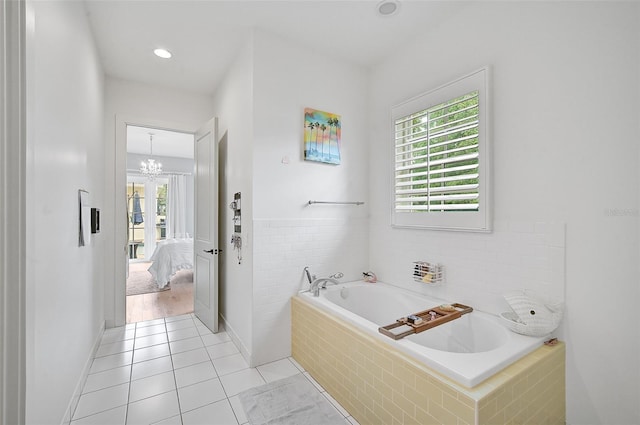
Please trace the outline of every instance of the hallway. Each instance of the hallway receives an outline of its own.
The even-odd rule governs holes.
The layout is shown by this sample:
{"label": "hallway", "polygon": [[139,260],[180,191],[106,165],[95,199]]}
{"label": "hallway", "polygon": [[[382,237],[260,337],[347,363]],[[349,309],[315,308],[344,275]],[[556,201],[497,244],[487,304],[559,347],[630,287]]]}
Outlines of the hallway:
{"label": "hallway", "polygon": [[193,270],[180,270],[172,277],[167,291],[153,291],[136,294],[129,294],[129,286],[134,284],[133,280],[136,279],[140,282],[157,287],[154,279],[147,270],[151,263],[147,262],[130,263],[129,276],[127,280],[126,313],[126,324],[184,315],[192,313],[194,308],[193,283]]}
{"label": "hallway", "polygon": [[192,314],[146,321],[106,330],[93,362],[73,417],[72,425],[91,424],[156,424],[173,425],[177,424],[240,425],[248,423],[238,397],[242,391],[302,372],[345,418],[345,425],[358,423],[290,357],[255,368],[250,368],[226,332],[212,333]]}

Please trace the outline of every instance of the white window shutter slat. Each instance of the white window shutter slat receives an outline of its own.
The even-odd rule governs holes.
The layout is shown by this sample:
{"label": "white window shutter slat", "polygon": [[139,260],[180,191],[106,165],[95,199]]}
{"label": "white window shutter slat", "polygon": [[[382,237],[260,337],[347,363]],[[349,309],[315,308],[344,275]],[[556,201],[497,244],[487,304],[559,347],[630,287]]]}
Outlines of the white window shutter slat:
{"label": "white window shutter slat", "polygon": [[478,209],[479,174],[467,172],[478,168],[478,92],[474,91],[428,109],[395,120],[396,136],[395,144],[396,154],[395,167],[396,179],[408,179],[396,184],[396,209],[420,211],[424,212],[449,210],[454,211],[474,211]]}

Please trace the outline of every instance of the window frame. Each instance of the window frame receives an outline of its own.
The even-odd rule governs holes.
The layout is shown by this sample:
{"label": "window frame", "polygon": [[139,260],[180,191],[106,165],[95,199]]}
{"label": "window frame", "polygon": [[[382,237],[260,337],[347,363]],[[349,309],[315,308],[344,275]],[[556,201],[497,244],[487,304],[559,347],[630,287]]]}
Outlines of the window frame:
{"label": "window frame", "polygon": [[[143,215],[144,221],[141,226],[132,226],[130,215],[127,224],[127,236],[129,244],[139,240],[131,237],[136,235],[132,230],[142,230],[143,237],[142,242],[144,249],[143,257],[138,257],[130,258],[130,260],[141,261],[149,261],[159,241],[166,240],[166,237],[158,236],[159,225],[158,220],[158,199],[157,194],[159,186],[168,185],[169,180],[167,176],[163,175],[152,180],[145,176],[133,173],[127,173],[126,180],[127,187],[132,184],[144,187],[143,206]],[[129,206],[131,201],[127,200],[127,212],[132,211]],[[128,189],[124,189],[128,196]]]}
{"label": "window frame", "polygon": [[[391,107],[390,132],[391,163],[390,200],[391,226],[399,228],[419,228],[437,230],[445,230],[479,232],[491,232],[492,228],[491,172],[490,101],[490,67],[484,67],[478,70],[395,105]],[[479,206],[477,211],[426,211],[422,212],[396,211],[396,150],[395,127],[396,120],[449,101],[473,91],[478,91],[479,124],[478,129],[478,167],[479,179],[478,198]]]}

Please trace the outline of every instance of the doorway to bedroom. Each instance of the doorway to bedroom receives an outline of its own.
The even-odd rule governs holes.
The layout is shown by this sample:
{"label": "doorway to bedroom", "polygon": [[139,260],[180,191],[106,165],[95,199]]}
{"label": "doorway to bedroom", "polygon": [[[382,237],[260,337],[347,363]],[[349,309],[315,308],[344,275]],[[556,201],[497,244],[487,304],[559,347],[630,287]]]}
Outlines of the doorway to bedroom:
{"label": "doorway to bedroom", "polygon": [[128,257],[126,291],[126,324],[185,314],[194,312],[193,278],[194,178],[194,134],[127,125],[127,233]]}

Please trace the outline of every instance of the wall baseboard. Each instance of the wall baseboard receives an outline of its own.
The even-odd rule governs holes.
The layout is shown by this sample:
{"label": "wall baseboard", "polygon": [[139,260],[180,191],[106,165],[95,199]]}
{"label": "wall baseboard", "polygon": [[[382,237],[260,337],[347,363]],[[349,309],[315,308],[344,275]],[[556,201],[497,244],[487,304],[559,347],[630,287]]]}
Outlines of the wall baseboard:
{"label": "wall baseboard", "polygon": [[248,363],[250,367],[256,367],[253,363],[253,358],[251,354],[233,329],[226,320],[224,316],[220,313],[220,319],[226,331],[229,335],[231,339],[234,344],[238,349],[247,363]]}
{"label": "wall baseboard", "polygon": [[88,356],[73,394],[65,412],[61,425],[69,425],[73,416],[73,414],[77,406],[89,373],[92,363],[92,362],[99,347],[105,330],[105,322],[103,322],[98,329],[98,335],[95,340]]}

